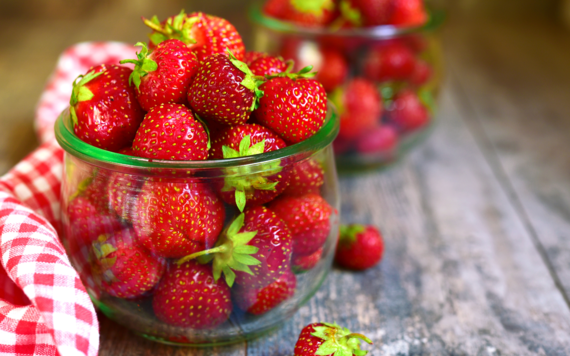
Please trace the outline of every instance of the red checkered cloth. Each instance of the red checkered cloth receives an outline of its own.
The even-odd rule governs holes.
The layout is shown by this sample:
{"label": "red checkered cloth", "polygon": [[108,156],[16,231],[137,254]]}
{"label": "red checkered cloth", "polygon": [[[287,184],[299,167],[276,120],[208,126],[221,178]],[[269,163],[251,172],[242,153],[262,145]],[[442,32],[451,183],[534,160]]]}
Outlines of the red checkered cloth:
{"label": "red checkered cloth", "polygon": [[57,117],[68,104],[73,80],[92,66],[103,63],[117,64],[120,59],[135,58],[135,48],[131,45],[115,42],[94,43],[90,42],[75,45],[66,50],[59,58],[56,69],[49,81],[38,105],[35,122],[38,135],[43,144],[0,179],[0,323],[0,355],[62,355],[97,355],[99,344],[98,322],[93,305],[77,273],[71,266],[57,233],[60,229],[60,192],[63,156],[63,152],[54,139],[53,126]]}

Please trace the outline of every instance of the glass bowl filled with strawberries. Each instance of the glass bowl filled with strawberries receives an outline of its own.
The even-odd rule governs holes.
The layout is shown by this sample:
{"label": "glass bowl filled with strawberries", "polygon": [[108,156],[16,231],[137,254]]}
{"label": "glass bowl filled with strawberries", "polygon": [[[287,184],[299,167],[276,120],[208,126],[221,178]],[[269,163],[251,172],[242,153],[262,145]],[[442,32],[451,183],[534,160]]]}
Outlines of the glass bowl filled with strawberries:
{"label": "glass bowl filled with strawberries", "polygon": [[293,60],[295,70],[311,64],[317,73],[315,78],[321,82],[337,108],[340,116],[340,132],[333,145],[339,171],[351,172],[386,167],[399,159],[424,138],[433,126],[436,112],[436,103],[442,79],[442,55],[437,29],[444,18],[441,12],[426,10],[422,0],[321,0],[313,1],[287,0],[269,0],[262,4],[255,5],[250,11],[251,19],[256,26],[254,47],[261,52],[267,52],[286,60]]}
{"label": "glass bowl filled with strawberries", "polygon": [[339,120],[323,89],[308,68],[293,73],[291,65],[277,70],[270,64],[249,67],[243,60],[248,54],[231,23],[211,15],[183,12],[164,21],[144,20],[152,30],[149,43],[138,43],[139,53],[116,64],[102,64],[79,76],[74,82],[69,108],[60,115],[55,126],[56,138],[65,151],[62,193],[63,245],[94,303],[103,313],[141,335],[165,343],[200,346],[218,345],[248,339],[282,325],[314,294],[330,270],[339,232],[339,206],[336,170],[332,146],[339,129]]}

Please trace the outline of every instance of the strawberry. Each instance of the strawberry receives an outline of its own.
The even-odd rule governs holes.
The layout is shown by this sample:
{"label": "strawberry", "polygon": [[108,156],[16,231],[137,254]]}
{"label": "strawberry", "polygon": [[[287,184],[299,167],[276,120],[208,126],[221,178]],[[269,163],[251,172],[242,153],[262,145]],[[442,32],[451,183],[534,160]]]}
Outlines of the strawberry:
{"label": "strawberry", "polygon": [[388,122],[394,124],[399,131],[403,133],[409,132],[417,129],[425,125],[429,120],[429,114],[426,108],[415,93],[409,90],[402,90],[394,96],[394,99],[388,111]]}
{"label": "strawberry", "polygon": [[422,60],[416,60],[414,68],[410,78],[410,82],[416,86],[420,86],[428,82],[432,74],[431,68],[428,63]]}
{"label": "strawberry", "polygon": [[137,156],[146,158],[172,160],[203,160],[207,159],[208,153],[208,136],[202,124],[196,120],[193,114],[189,109],[182,105],[176,104],[162,104],[152,108],[146,115],[136,134],[133,144],[133,150]]}
{"label": "strawberry", "polygon": [[363,356],[367,354],[367,351],[361,350],[359,345],[361,340],[366,342],[372,345],[372,341],[362,334],[352,333],[347,328],[343,328],[336,324],[320,322],[307,325],[303,328],[295,345],[294,356],[313,356],[317,355],[332,356]]}
{"label": "strawberry", "polygon": [[213,272],[215,280],[218,280],[223,272],[227,284],[231,287],[235,282],[244,288],[255,289],[263,288],[277,280],[285,271],[289,270],[292,250],[291,245],[291,235],[285,223],[273,212],[262,206],[247,209],[242,213],[231,223],[226,232],[220,238],[214,248],[189,255],[179,260],[178,264],[197,257],[201,258],[200,262],[208,262],[213,260]]}
{"label": "strawberry", "polygon": [[392,0],[341,0],[339,7],[342,17],[348,21],[353,25],[357,27],[366,26],[374,26],[383,25],[389,23],[392,11]]}
{"label": "strawberry", "polygon": [[314,193],[310,193],[299,197],[283,197],[272,202],[268,207],[273,211],[283,220],[291,232],[293,240],[293,252],[295,256],[307,255],[311,255],[324,245],[330,231],[330,219],[332,212],[331,206],[320,196]]}
{"label": "strawberry", "polygon": [[345,58],[339,51],[332,49],[321,49],[322,58],[322,62],[315,79],[321,83],[327,92],[333,91],[337,87],[343,83],[347,76],[348,72],[348,64]]}
{"label": "strawberry", "polygon": [[183,104],[187,103],[187,98],[186,94],[192,78],[196,72],[198,64],[196,56],[183,42],[176,39],[172,39],[160,43],[150,54],[148,49],[144,43],[140,42],[135,45],[143,47],[137,55],[137,59],[122,60],[120,63],[135,63],[135,68],[129,77],[129,82],[133,82],[137,89],[136,93],[137,99],[143,109],[147,111],[156,106],[161,104],[172,103]]}
{"label": "strawberry", "polygon": [[252,51],[250,51],[245,53],[243,59],[241,60],[249,66],[256,60],[268,56],[268,54],[264,52]]}
{"label": "strawberry", "polygon": [[309,256],[296,256],[292,258],[292,269],[297,273],[305,272],[315,267],[320,260],[321,260],[323,249],[321,248]]}
{"label": "strawberry", "polygon": [[284,7],[281,17],[283,19],[305,27],[322,27],[332,22],[336,16],[334,0],[291,0]]}
{"label": "strawberry", "polygon": [[232,309],[230,288],[221,281],[215,281],[212,274],[212,270],[210,266],[198,264],[194,261],[189,261],[179,265],[171,264],[167,269],[154,294],[152,304],[154,312],[158,319],[171,325],[196,329],[211,329],[225,322],[230,316]]}
{"label": "strawberry", "polygon": [[280,58],[268,56],[266,56],[257,59],[248,65],[252,73],[257,76],[263,76],[277,74],[284,72],[288,68],[288,64]]}
{"label": "strawberry", "polygon": [[286,270],[280,277],[270,284],[260,289],[254,289],[244,288],[238,285],[232,290],[232,295],[236,305],[241,309],[251,314],[258,315],[266,313],[294,295],[296,286],[296,277],[290,270]]}
{"label": "strawberry", "polygon": [[126,147],[122,149],[117,152],[124,155],[132,156],[136,156],[136,155],[132,147]]}
{"label": "strawberry", "polygon": [[88,245],[98,238],[99,235],[106,234],[111,234],[122,228],[121,222],[113,215],[107,211],[102,211],[85,196],[78,196],[72,200],[67,209],[70,223],[71,239],[76,240],[75,245],[79,248],[84,245]]}
{"label": "strawberry", "polygon": [[233,25],[226,20],[218,17],[198,12],[187,14],[182,10],[178,15],[170,17],[161,23],[155,15],[151,20],[143,18],[143,22],[154,31],[149,35],[150,39],[149,45],[151,49],[162,42],[172,38],[180,40],[186,44],[197,56],[198,60],[201,62],[206,58],[214,54],[223,53],[228,49],[240,60],[244,57],[245,47],[239,34]]}
{"label": "strawberry", "polygon": [[279,136],[269,129],[257,124],[243,124],[230,127],[226,127],[220,131],[212,135],[211,141],[211,148],[209,154],[209,159],[217,159],[230,158],[227,153],[225,158],[223,146],[225,146],[237,152],[240,150],[240,145],[245,137],[249,136],[250,146],[249,144],[248,148],[260,143],[263,142],[263,152],[268,152],[277,150],[286,147],[285,143]]}
{"label": "strawberry", "polygon": [[259,101],[259,108],[255,111],[256,120],[261,124],[270,128],[282,137],[289,144],[298,143],[314,135],[324,124],[327,110],[327,98],[326,93],[322,85],[313,79],[308,79],[315,74],[309,72],[312,67],[306,67],[298,73],[281,73],[270,79],[260,87],[264,94]]}
{"label": "strawberry", "polygon": [[283,191],[282,195],[299,196],[311,193],[318,194],[321,186],[324,184],[324,171],[320,164],[315,159],[310,158],[308,159],[294,164],[291,173],[291,177],[289,181],[289,186]]}
{"label": "strawberry", "polygon": [[413,52],[406,46],[398,42],[391,42],[381,46],[371,48],[365,57],[364,62],[364,72],[368,79],[376,81],[403,80],[407,80],[413,73],[415,66],[415,60]]}
{"label": "strawberry", "polygon": [[278,18],[282,18],[290,0],[267,0],[263,6],[262,11],[265,15],[272,17]]}
{"label": "strawberry", "polygon": [[335,255],[335,260],[340,266],[355,270],[363,270],[374,266],[381,260],[384,248],[382,237],[378,229],[370,225],[365,226],[363,225],[353,224],[351,225],[343,225],[340,229],[340,236]]}
{"label": "strawberry", "polygon": [[113,172],[106,187],[106,194],[108,197],[111,208],[123,221],[132,221],[132,209],[137,200],[137,196],[143,183],[143,180],[134,176],[117,172]]}
{"label": "strawberry", "polygon": [[420,26],[426,23],[428,16],[426,11],[424,7],[423,0],[393,0],[393,10],[389,22],[394,25],[401,26]]}
{"label": "strawberry", "polygon": [[355,147],[358,152],[365,154],[373,153],[377,155],[381,153],[391,157],[395,152],[398,141],[398,135],[395,129],[390,126],[380,126],[375,128],[359,137],[355,142]]}
{"label": "strawberry", "polygon": [[166,179],[154,178],[145,182],[138,197],[132,213],[134,227],[143,246],[152,252],[162,257],[175,258],[181,257],[214,245],[222,229],[225,216],[223,204],[210,189],[206,184],[179,179]]}
{"label": "strawberry", "polygon": [[260,79],[254,76],[248,66],[234,57],[231,53],[226,54],[217,54],[206,58],[199,67],[188,91],[188,101],[193,110],[203,119],[209,122],[216,122],[228,125],[237,125],[245,123],[256,106],[258,98],[264,93],[259,90]]}
{"label": "strawberry", "polygon": [[116,152],[123,148],[131,145],[137,130],[143,118],[144,113],[136,99],[134,86],[129,84],[129,77],[133,70],[123,66],[103,64],[92,68],[84,75],[80,75],[74,82],[70,102],[70,111],[75,134],[84,142],[103,149]]}
{"label": "strawberry", "polygon": [[158,283],[165,269],[165,263],[163,259],[152,255],[146,250],[139,246],[133,229],[126,229],[110,234],[100,235],[92,245],[92,266],[100,280],[101,288],[111,295],[120,298],[131,298],[139,296],[150,290]]}

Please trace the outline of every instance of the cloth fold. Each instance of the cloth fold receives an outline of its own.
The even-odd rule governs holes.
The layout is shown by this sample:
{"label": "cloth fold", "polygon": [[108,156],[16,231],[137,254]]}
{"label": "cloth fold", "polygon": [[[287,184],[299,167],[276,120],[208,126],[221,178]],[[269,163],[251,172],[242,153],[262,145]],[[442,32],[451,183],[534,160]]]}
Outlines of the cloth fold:
{"label": "cloth fold", "polygon": [[95,356],[98,352],[99,342],[98,322],[94,307],[77,273],[72,267],[58,236],[61,229],[60,198],[63,152],[54,138],[53,125],[58,116],[68,105],[73,82],[78,75],[83,74],[92,66],[103,63],[116,64],[122,59],[135,57],[135,49],[132,45],[116,42],[88,42],[77,44],[69,48],[61,55],[41,97],[36,111],[35,126],[42,145],[19,163],[0,179],[0,354],[60,356],[77,355]]}

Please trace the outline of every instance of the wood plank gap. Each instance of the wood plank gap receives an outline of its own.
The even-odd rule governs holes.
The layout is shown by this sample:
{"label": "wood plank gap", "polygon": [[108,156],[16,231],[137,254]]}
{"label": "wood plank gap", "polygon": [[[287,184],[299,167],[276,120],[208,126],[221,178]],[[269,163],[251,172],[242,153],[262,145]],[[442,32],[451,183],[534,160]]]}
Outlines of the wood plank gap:
{"label": "wood plank gap", "polygon": [[454,78],[457,90],[457,96],[463,105],[476,114],[473,120],[463,118],[468,128],[471,132],[479,149],[482,153],[485,160],[489,165],[499,184],[509,198],[509,201],[519,216],[523,224],[529,233],[534,245],[546,266],[556,287],[561,294],[570,311],[570,299],[552,263],[549,258],[545,248],[538,237],[537,233],[531,222],[523,203],[518,195],[499,158],[494,144],[490,139],[480,118],[475,104],[471,102],[466,90],[458,76],[454,75],[454,69],[452,63],[447,63],[447,70],[451,73],[450,78]]}

